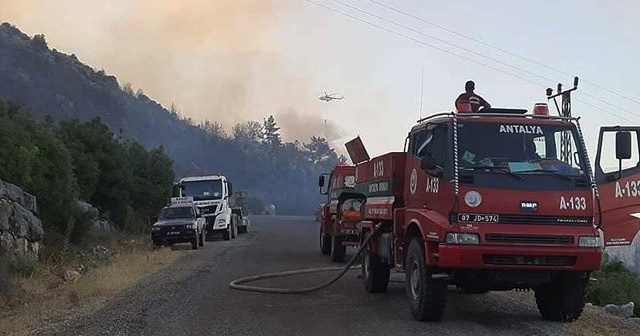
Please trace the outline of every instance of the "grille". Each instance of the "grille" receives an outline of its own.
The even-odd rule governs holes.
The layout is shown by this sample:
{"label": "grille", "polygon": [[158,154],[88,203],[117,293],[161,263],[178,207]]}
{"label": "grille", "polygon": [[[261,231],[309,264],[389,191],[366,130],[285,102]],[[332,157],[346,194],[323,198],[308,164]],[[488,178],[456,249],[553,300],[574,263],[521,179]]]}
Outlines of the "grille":
{"label": "grille", "polygon": [[574,242],[574,236],[564,236],[542,235],[518,235],[496,234],[486,234],[484,239],[488,242],[505,243],[541,244],[566,245],[572,245]]}
{"label": "grille", "polygon": [[200,209],[203,214],[215,213],[217,209],[217,205],[211,205],[213,206],[209,206],[201,207]]}
{"label": "grille", "polygon": [[531,266],[571,266],[575,265],[576,257],[564,256],[528,256],[506,255],[483,255],[483,260],[484,264],[495,265],[508,265]]}
{"label": "grille", "polygon": [[566,217],[544,216],[518,215],[500,215],[499,218],[500,223],[523,224],[560,225],[564,225],[589,226],[593,224],[593,221],[591,217]]}

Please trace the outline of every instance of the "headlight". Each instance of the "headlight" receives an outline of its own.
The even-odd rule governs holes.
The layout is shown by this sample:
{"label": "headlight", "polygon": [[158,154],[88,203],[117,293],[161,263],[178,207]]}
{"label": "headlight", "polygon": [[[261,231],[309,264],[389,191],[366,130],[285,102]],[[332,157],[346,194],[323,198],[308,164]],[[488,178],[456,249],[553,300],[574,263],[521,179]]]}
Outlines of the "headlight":
{"label": "headlight", "polygon": [[153,226],[152,229],[152,231],[159,231],[162,229],[158,226]]}
{"label": "headlight", "polygon": [[186,229],[190,229],[194,228],[194,225],[192,224],[186,224],[185,227]]}
{"label": "headlight", "polygon": [[218,224],[222,224],[226,223],[226,222],[225,218],[221,217],[218,217],[216,221]]}
{"label": "headlight", "polygon": [[599,236],[580,236],[579,239],[579,247],[594,248],[603,248],[603,241],[601,237]]}
{"label": "headlight", "polygon": [[478,234],[468,233],[447,233],[446,238],[446,244],[467,245],[479,245],[480,240]]}

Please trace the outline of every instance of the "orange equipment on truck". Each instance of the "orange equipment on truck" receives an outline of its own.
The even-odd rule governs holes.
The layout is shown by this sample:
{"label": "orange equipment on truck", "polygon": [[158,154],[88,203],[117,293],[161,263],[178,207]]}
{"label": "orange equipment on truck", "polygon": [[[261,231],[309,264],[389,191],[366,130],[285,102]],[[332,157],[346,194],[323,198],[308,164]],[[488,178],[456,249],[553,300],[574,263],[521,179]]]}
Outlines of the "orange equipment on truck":
{"label": "orange equipment on truck", "polygon": [[[433,321],[442,319],[447,299],[447,286],[451,284],[468,293],[511,290],[533,290],[538,308],[543,318],[556,321],[573,321],[581,315],[585,302],[585,291],[591,273],[600,269],[604,246],[630,244],[640,228],[640,151],[640,127],[601,127],[593,172],[578,119],[570,116],[567,92],[558,92],[563,96],[562,113],[558,116],[549,115],[547,104],[536,104],[533,113],[519,109],[486,108],[476,113],[439,113],[420,120],[409,132],[403,152],[393,152],[369,159],[358,137],[346,145],[355,167],[355,192],[363,196],[362,221],[358,224],[361,240],[375,233],[363,253],[362,272],[365,289],[370,292],[386,292],[391,269],[405,273],[406,290],[413,318],[422,321]],[[616,168],[607,168],[611,161]],[[609,146],[604,145],[608,139],[612,140]]]}

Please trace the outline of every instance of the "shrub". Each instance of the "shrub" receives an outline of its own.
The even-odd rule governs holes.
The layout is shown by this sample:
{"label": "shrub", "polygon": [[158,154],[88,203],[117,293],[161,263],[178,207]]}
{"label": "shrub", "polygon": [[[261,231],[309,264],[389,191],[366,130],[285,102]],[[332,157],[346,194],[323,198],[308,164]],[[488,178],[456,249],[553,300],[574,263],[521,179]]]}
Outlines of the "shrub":
{"label": "shrub", "polygon": [[23,258],[18,257],[11,260],[10,263],[10,269],[13,274],[24,277],[30,277],[34,275],[38,270],[38,263],[39,262]]}
{"label": "shrub", "polygon": [[592,276],[598,280],[589,284],[587,291],[587,300],[596,305],[603,306],[607,304],[613,304],[620,305],[625,304],[631,301],[635,302],[634,314],[640,317],[640,278],[634,273],[624,266],[621,261],[613,261],[605,263],[600,271],[594,273]]}

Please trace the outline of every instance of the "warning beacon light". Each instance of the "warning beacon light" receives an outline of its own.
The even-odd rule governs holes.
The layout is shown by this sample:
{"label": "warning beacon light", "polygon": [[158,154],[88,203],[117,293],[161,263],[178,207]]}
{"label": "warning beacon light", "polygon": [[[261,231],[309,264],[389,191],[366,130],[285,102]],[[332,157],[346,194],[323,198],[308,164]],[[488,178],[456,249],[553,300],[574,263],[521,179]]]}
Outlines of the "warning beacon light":
{"label": "warning beacon light", "polygon": [[547,116],[549,115],[549,111],[548,106],[546,103],[536,103],[535,105],[534,103],[533,113],[534,115],[541,116]]}

